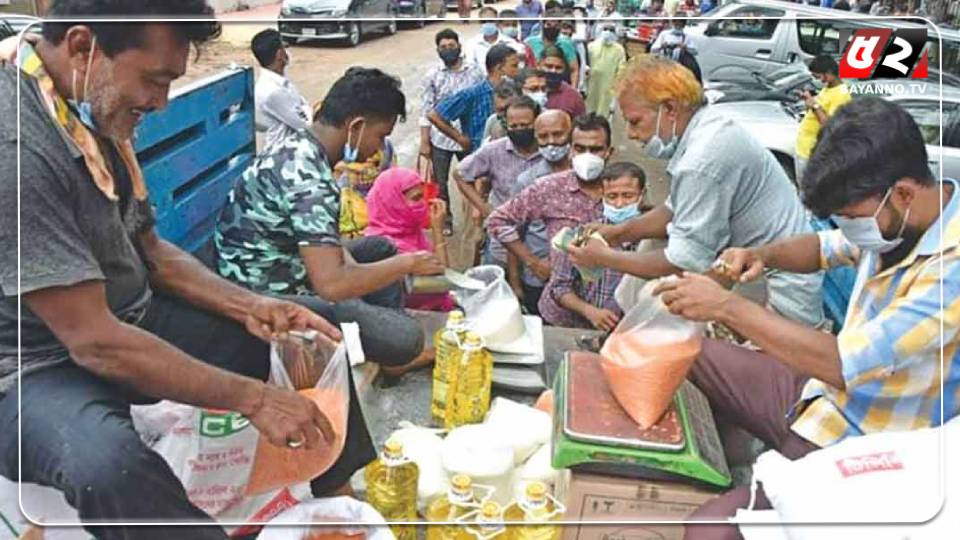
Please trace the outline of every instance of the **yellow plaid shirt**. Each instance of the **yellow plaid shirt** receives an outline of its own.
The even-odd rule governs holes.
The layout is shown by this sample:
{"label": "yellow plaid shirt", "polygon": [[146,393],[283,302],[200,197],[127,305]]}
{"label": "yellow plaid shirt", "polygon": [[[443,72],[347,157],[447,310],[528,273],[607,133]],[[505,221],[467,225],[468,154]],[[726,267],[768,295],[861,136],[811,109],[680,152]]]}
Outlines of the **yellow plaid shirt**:
{"label": "yellow plaid shirt", "polygon": [[820,232],[821,265],[824,269],[840,265],[858,265],[857,278],[844,326],[837,338],[846,388],[842,391],[816,379],[808,381],[794,412],[796,416],[791,428],[798,434],[823,448],[847,437],[884,431],[910,430],[941,424],[956,416],[960,407],[960,351],[958,347],[960,323],[960,192],[955,181],[946,180],[954,184],[954,192],[938,221],[924,234],[913,251],[898,264],[880,272],[880,256],[874,252],[861,252],[837,230]]}

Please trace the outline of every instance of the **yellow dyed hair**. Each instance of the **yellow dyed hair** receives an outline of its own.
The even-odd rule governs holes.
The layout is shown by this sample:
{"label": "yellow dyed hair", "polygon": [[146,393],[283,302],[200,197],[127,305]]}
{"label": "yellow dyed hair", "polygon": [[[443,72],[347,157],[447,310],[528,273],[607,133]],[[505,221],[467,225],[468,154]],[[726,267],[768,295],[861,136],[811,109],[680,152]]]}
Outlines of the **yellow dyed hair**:
{"label": "yellow dyed hair", "polygon": [[704,97],[703,90],[691,71],[679,63],[661,55],[651,54],[642,54],[633,58],[622,67],[617,79],[616,94],[621,98],[625,95],[632,96],[652,105],[658,105],[669,100],[675,100],[681,107],[696,108],[703,104]]}

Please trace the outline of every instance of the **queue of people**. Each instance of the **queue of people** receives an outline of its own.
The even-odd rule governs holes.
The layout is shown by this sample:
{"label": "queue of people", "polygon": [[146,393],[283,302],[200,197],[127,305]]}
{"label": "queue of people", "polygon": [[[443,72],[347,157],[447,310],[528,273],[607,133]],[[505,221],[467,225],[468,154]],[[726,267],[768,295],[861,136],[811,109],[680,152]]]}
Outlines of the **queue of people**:
{"label": "queue of people", "polygon": [[[449,296],[407,297],[404,277],[437,275],[447,267],[446,245],[453,230],[448,185],[461,191],[486,232],[482,262],[503,266],[523,307],[551,325],[611,331],[648,290],[641,283],[666,277],[653,291],[673,314],[726,329],[735,338],[707,339],[688,378],[704,392],[715,412],[791,459],[861,434],[932,427],[960,413],[960,350],[960,211],[956,181],[932,176],[921,132],[907,111],[880,98],[809,97],[799,193],[775,158],[736,123],[707,106],[697,74],[667,53],[685,44],[674,32],[657,40],[658,50],[626,61],[610,24],[600,23],[598,37],[582,55],[558,19],[557,7],[524,0],[515,11],[549,17],[520,24],[487,9],[480,37],[465,44],[452,28],[435,34],[438,62],[422,78],[419,155],[431,163],[418,169],[396,167],[387,137],[410,110],[397,78],[377,68],[351,67],[309,109],[284,74],[291,57],[275,32],[259,33],[251,48],[263,71],[257,85],[257,116],[267,140],[250,167],[237,179],[216,224],[214,271],[161,238],[130,137],[143,114],[166,106],[170,84],[184,73],[191,48],[214,39],[220,30],[203,0],[126,3],[130,18],[172,14],[209,22],[139,24],[137,40],[94,23],[48,22],[0,67],[0,163],[21,163],[0,172],[0,248],[12,254],[0,264],[0,434],[22,432],[21,438],[0,436],[0,476],[58,488],[85,521],[144,519],[213,523],[188,497],[175,474],[141,439],[131,422],[130,405],[166,399],[200,407],[238,411],[276,446],[314,448],[333,438],[326,413],[298,393],[266,384],[270,339],[291,330],[312,329],[338,340],[337,323],[357,322],[366,356],[395,378],[433,361],[419,324],[405,308],[451,310]],[[335,465],[310,485],[315,496],[343,493],[350,476],[376,456],[352,382],[345,449]],[[646,170],[618,156],[609,118],[614,102],[626,123],[626,134],[652,158],[666,161],[671,190],[662,205],[649,202]],[[860,268],[846,320],[838,335],[831,334],[822,309],[822,271],[843,264]],[[93,527],[98,538],[227,538],[219,527]],[[743,487],[714,498],[693,519],[723,520],[752,501]],[[59,0],[49,15],[97,17],[116,7],[77,0]],[[603,237],[561,250],[550,244],[565,227],[582,227]],[[688,525],[688,539],[741,537],[733,524]],[[768,293],[762,304],[739,294],[735,285],[763,278]],[[818,60],[810,68],[830,89],[840,88],[834,65]],[[347,188],[362,198],[362,220],[344,217]],[[809,214],[834,219],[839,229],[814,234]],[[651,0],[646,13],[676,8]],[[761,489],[754,507],[771,506]]]}

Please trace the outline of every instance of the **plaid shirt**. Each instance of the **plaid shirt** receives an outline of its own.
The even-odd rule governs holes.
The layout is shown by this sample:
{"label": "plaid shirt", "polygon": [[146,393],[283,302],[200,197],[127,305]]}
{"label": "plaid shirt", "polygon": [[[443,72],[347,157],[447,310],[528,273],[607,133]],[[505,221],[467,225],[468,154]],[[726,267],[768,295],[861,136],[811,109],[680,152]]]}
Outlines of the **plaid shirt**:
{"label": "plaid shirt", "polygon": [[463,128],[463,133],[471,140],[471,147],[468,151],[473,152],[480,148],[482,142],[484,128],[488,117],[494,113],[494,88],[485,77],[481,82],[458,92],[443,99],[436,107],[437,112],[448,124],[458,120]]}
{"label": "plaid shirt", "polygon": [[[541,315],[548,324],[556,326],[593,329],[593,325],[581,315],[560,305],[560,298],[567,293],[572,293],[590,305],[622,315],[622,310],[613,295],[623,276],[622,273],[609,269],[604,269],[600,279],[594,282],[585,282],[567,254],[558,252],[555,258],[556,264],[552,265],[549,294],[549,301],[546,294],[542,295],[539,307]],[[635,246],[625,245],[620,248],[625,251],[633,250]]]}
{"label": "plaid shirt", "polygon": [[[483,72],[475,66],[465,61],[459,69],[454,70],[441,63],[433,67],[425,76],[421,96],[423,116],[419,119],[419,127],[431,127],[430,138],[432,146],[445,150],[458,152],[462,150],[461,146],[445,135],[428,120],[426,114],[435,109],[438,103],[446,98],[481,82],[484,78]],[[461,129],[460,121],[455,121],[450,124],[456,129]]]}
{"label": "plaid shirt", "polygon": [[836,230],[820,232],[821,267],[858,264],[858,274],[844,326],[837,338],[846,390],[840,390],[816,379],[809,380],[795,409],[798,414],[791,428],[799,435],[820,446],[831,445],[847,437],[884,431],[916,429],[938,425],[956,416],[960,407],[960,353],[958,347],[960,324],[960,190],[956,181],[946,180],[954,184],[954,193],[937,222],[927,230],[911,253],[895,266],[880,271],[880,257],[874,252],[862,253]]}

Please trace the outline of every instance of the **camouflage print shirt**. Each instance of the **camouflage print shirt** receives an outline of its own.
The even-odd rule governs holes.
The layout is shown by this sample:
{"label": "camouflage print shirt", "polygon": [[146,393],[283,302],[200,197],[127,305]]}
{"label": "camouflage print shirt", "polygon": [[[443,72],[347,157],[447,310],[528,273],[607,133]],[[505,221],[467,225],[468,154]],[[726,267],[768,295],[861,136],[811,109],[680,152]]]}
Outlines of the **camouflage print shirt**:
{"label": "camouflage print shirt", "polygon": [[288,130],[284,137],[266,147],[244,173],[231,192],[218,220],[215,236],[219,271],[222,276],[258,292],[277,294],[312,294],[305,266],[299,252],[299,246],[341,246],[338,225],[340,208],[340,191],[322,147],[310,130]]}

